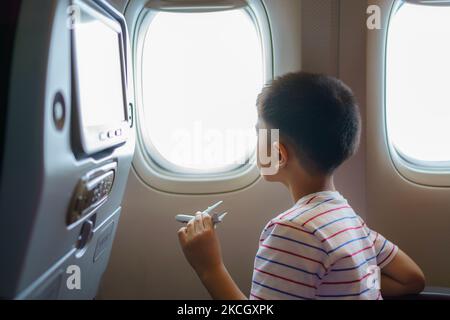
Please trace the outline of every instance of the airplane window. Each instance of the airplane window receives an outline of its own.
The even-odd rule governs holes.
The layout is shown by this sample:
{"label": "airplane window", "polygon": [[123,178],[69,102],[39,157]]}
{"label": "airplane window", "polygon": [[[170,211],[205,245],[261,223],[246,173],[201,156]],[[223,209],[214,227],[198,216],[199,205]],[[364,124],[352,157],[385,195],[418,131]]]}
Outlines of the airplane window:
{"label": "airplane window", "polygon": [[234,10],[213,12],[157,12],[151,21],[144,40],[142,58],[142,92],[145,129],[151,145],[147,147],[150,155],[161,167],[173,172],[196,174],[227,172],[242,166],[253,156],[256,144],[254,129],[257,116],[255,104],[257,96],[265,81],[262,46],[257,27],[248,13],[243,8]]}
{"label": "airplane window", "polygon": [[390,142],[400,156],[411,163],[429,167],[442,166],[449,167],[450,159],[450,146],[448,139],[450,135],[450,96],[449,92],[450,54],[450,7],[417,5],[405,3],[399,9],[390,21],[387,44],[386,95],[386,105],[388,133]]}

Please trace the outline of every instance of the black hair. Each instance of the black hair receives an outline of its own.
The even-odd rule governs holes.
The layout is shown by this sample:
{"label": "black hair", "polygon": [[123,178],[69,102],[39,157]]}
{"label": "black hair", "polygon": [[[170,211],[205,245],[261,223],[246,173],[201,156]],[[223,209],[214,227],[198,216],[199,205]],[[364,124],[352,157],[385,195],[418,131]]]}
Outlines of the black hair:
{"label": "black hair", "polygon": [[263,89],[258,98],[257,104],[260,117],[272,128],[279,129],[281,139],[285,138],[294,148],[302,165],[312,173],[330,174],[346,160],[355,153],[359,145],[361,126],[361,120],[358,106],[355,98],[350,88],[341,81],[333,77],[329,76],[304,72],[288,73],[276,79]]}

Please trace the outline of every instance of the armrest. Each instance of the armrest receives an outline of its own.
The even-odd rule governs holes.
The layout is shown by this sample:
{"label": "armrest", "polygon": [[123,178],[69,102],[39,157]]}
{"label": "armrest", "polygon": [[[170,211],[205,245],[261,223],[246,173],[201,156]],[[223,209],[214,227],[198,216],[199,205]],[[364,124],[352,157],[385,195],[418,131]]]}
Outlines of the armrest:
{"label": "armrest", "polygon": [[450,288],[442,287],[426,287],[422,292],[416,295],[410,295],[398,297],[386,297],[385,300],[449,300],[450,302]]}

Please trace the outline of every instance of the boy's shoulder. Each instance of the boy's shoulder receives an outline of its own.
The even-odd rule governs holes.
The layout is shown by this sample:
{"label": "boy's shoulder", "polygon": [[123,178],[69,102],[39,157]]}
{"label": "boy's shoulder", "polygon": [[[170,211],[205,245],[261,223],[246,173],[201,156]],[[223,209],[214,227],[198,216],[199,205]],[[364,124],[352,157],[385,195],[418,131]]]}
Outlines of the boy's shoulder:
{"label": "boy's shoulder", "polygon": [[284,227],[286,233],[295,233],[299,236],[308,234],[312,235],[321,240],[347,224],[352,224],[361,222],[361,218],[356,214],[343,196],[338,191],[326,191],[309,195],[299,200],[294,206],[272,219],[267,226],[279,226]]}

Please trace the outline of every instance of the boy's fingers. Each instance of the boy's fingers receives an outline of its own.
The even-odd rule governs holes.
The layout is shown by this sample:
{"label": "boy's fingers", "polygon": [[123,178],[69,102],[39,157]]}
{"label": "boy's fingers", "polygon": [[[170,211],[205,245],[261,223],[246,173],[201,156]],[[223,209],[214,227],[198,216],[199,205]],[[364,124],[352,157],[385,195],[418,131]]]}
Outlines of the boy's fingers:
{"label": "boy's fingers", "polygon": [[187,231],[188,236],[193,234],[195,230],[194,229],[194,224],[195,218],[192,219],[188,222],[186,227]]}
{"label": "boy's fingers", "polygon": [[203,231],[204,227],[203,228],[202,214],[201,212],[197,212],[195,216],[194,228],[196,233],[199,233]]}
{"label": "boy's fingers", "polygon": [[208,214],[204,214],[203,217],[203,224],[205,229],[212,229],[214,224],[213,225],[212,217]]}
{"label": "boy's fingers", "polygon": [[177,235],[178,233],[179,240],[182,245],[184,245],[186,242],[187,235],[187,231],[186,227],[183,227],[179,229]]}

